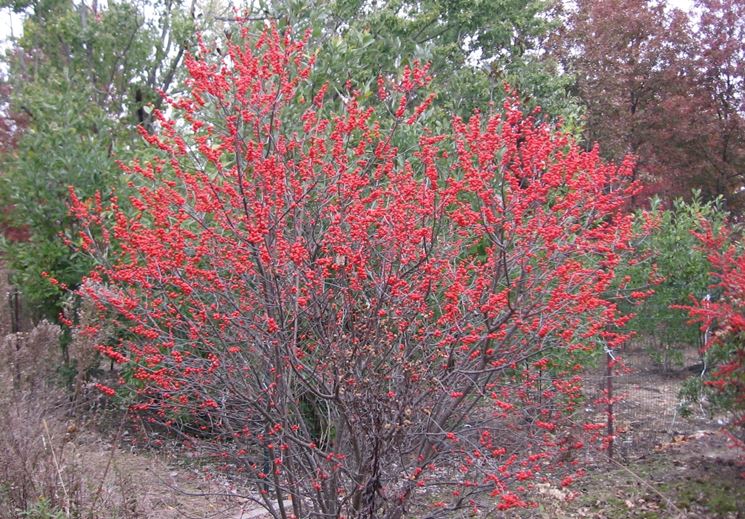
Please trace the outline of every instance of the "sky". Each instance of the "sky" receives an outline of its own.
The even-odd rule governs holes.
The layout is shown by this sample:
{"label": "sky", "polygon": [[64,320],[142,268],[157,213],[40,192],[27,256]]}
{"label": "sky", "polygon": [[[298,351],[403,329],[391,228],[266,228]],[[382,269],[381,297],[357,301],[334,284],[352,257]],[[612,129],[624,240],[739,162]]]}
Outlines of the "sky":
{"label": "sky", "polygon": [[13,34],[17,36],[21,26],[20,16],[16,15],[9,9],[0,9],[0,39],[4,41]]}
{"label": "sky", "polygon": [[668,5],[672,7],[676,7],[685,10],[690,10],[693,5],[693,0],[667,0]]}

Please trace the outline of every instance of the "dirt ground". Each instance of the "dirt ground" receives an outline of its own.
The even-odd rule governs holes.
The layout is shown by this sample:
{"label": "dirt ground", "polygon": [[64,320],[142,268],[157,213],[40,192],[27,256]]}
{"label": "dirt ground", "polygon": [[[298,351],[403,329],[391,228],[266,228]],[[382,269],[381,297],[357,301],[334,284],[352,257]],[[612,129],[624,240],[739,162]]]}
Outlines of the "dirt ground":
{"label": "dirt ground", "polygon": [[[64,470],[78,470],[83,487],[82,492],[96,519],[262,519],[267,516],[251,501],[241,496],[228,480],[218,474],[214,475],[185,455],[175,456],[175,449],[143,449],[135,439],[130,437],[129,427],[102,432],[99,425],[71,422],[66,426],[67,432],[61,447],[57,448],[57,459]],[[50,442],[58,444],[57,438],[50,438]]]}
{"label": "dirt ground", "polygon": [[604,461],[588,467],[588,475],[569,491],[550,488],[542,489],[538,509],[530,517],[553,518],[643,518],[647,519],[678,518],[707,518],[737,519],[745,517],[745,481],[742,477],[742,468],[738,463],[737,452],[732,449],[724,435],[713,431],[699,431],[690,435],[676,435],[669,443],[660,443],[652,453],[631,461]]}

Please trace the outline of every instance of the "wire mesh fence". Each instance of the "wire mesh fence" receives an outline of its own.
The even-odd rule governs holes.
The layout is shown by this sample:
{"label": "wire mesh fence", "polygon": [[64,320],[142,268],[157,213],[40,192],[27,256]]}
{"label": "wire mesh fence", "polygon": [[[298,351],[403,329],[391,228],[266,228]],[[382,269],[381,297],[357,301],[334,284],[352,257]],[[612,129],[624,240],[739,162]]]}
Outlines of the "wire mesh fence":
{"label": "wire mesh fence", "polygon": [[[682,363],[666,368],[653,361],[644,343],[631,343],[618,353],[618,361],[613,360],[609,372],[606,359],[598,366],[589,370],[585,379],[585,393],[590,402],[604,402],[595,408],[596,418],[599,412],[603,413],[602,419],[608,423],[607,434],[613,438],[608,453],[622,461],[642,458],[678,435],[692,433],[708,419],[702,409],[696,409],[692,416],[683,417],[681,391],[685,381],[700,373],[696,346],[682,347]],[[610,387],[612,406],[608,407],[606,399]]]}

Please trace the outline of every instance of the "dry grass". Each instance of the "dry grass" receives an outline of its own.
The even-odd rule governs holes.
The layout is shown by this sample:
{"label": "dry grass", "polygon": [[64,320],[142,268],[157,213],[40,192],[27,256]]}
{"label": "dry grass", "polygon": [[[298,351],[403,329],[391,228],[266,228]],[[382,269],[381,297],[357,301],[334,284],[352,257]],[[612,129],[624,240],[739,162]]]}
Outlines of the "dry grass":
{"label": "dry grass", "polygon": [[[0,312],[0,330],[5,333],[0,337],[0,419],[3,429],[0,435],[0,518],[24,517],[38,519],[79,518],[134,518],[143,516],[137,508],[136,493],[129,491],[127,478],[112,471],[97,480],[85,480],[88,467],[84,466],[84,459],[73,441],[79,430],[71,412],[73,407],[69,392],[63,389],[58,372],[62,362],[59,344],[60,327],[44,321],[29,330],[12,333],[12,313]],[[0,287],[0,293],[9,293],[6,287]]]}

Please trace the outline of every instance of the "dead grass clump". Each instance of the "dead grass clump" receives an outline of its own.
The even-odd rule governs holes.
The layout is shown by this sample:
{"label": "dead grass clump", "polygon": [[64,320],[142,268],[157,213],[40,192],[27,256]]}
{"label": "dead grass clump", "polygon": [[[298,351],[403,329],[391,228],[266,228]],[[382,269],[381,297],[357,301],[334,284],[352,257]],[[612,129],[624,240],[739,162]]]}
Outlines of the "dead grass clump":
{"label": "dead grass clump", "polygon": [[87,382],[100,376],[102,372],[101,366],[102,362],[101,354],[96,350],[96,345],[107,340],[112,332],[108,327],[99,322],[93,303],[88,299],[84,299],[76,306],[75,301],[70,300],[65,311],[70,319],[75,316],[78,324],[72,332],[71,339],[67,347],[69,361],[75,368],[74,391],[76,398],[84,397],[83,391]]}
{"label": "dead grass clump", "polygon": [[0,517],[16,517],[23,513],[45,508],[63,513],[65,518],[80,509],[82,502],[81,469],[67,459],[65,451],[65,437],[67,433],[62,416],[63,401],[54,402],[60,395],[50,390],[43,399],[29,391],[15,391],[5,397],[0,405],[0,419],[3,423],[4,432],[0,437]]}
{"label": "dead grass clump", "polygon": [[59,344],[60,327],[43,321],[30,331],[7,334],[0,341],[0,419],[3,430],[0,434],[0,518],[22,517],[35,519],[90,518],[109,518],[130,519],[144,516],[138,509],[137,495],[131,488],[132,482],[110,470],[107,462],[103,473],[97,470],[94,476],[86,465],[85,445],[78,445],[78,424],[73,418],[73,396],[63,388],[58,372],[62,362]]}
{"label": "dead grass clump", "polygon": [[29,332],[18,332],[5,335],[0,343],[1,371],[0,378],[6,386],[9,382],[14,391],[42,391],[46,388],[56,383],[57,370],[61,365],[61,354],[59,344],[59,337],[61,333],[59,326],[43,320]]}

